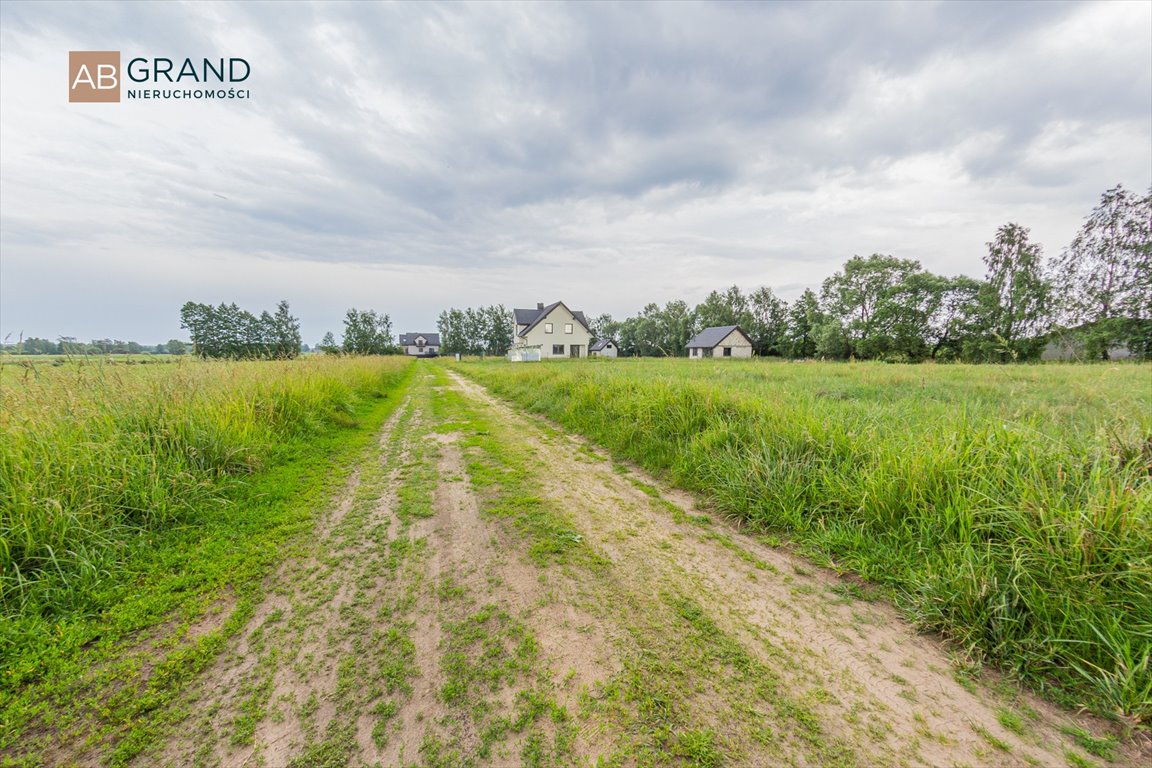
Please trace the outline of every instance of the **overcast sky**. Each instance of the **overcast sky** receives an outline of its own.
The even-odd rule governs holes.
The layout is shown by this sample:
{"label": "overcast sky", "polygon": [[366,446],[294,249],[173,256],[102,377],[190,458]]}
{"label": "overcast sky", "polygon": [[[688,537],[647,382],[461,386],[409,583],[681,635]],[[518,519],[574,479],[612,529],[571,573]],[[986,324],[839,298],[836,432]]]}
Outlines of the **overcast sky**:
{"label": "overcast sky", "polygon": [[[387,311],[397,332],[433,330],[441,309],[497,303],[512,307],[559,300],[588,314],[634,315],[647,301],[698,303],[712,288],[768,286],[787,300],[818,284],[855,254],[885,253],[918,260],[932,272],[982,276],[985,244],[1008,221],[1023,223],[1051,256],[1065,247],[1104,190],[1117,184],[1142,192],[1152,184],[1152,2],[599,4],[17,3],[0,3],[0,336],[111,337],[154,343],[185,337],[177,316],[183,301],[233,302],[257,312],[287,298],[309,343],[340,329],[347,307]],[[123,57],[242,57],[251,64],[251,100],[218,103],[171,101],[70,104],[66,93],[69,50],[119,50]]]}

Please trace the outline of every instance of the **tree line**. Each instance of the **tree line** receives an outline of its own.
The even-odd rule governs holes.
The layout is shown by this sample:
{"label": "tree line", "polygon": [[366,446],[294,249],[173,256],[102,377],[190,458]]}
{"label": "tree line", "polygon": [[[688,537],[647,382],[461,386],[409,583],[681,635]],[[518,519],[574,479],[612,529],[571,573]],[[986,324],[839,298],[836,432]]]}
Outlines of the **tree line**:
{"label": "tree line", "polygon": [[394,341],[391,320],[388,314],[378,313],[374,310],[360,310],[353,308],[346,311],[342,341],[338,345],[332,332],[327,332],[316,348],[328,354],[379,355],[399,354],[402,350]]}
{"label": "tree line", "polygon": [[818,293],[809,289],[790,304],[765,287],[746,294],[737,286],[711,293],[694,309],[682,301],[646,305],[637,315],[618,322],[606,313],[590,321],[594,337],[615,339],[623,355],[684,356],[687,342],[704,327],[738,324],[751,338],[757,355],[795,358],[996,361],[1035,360],[1051,338],[1065,338],[1090,358],[1107,359],[1110,350],[1123,346],[1139,357],[1152,360],[1152,192],[1142,197],[1118,186],[1105,192],[1071,244],[1057,257],[1046,262],[1027,228],[1012,222],[999,228],[984,257],[986,272],[983,281],[964,276],[940,276],[924,270],[918,261],[881,254],[853,257],[823,283]]}
{"label": "tree line", "polygon": [[7,354],[80,356],[114,354],[161,354],[182,355],[187,353],[187,345],[184,341],[173,339],[164,344],[148,345],[116,339],[93,339],[88,342],[80,342],[74,337],[60,337],[57,341],[36,337],[30,337],[16,342],[0,345],[0,350]]}
{"label": "tree line", "polygon": [[274,314],[264,311],[257,315],[240,308],[234,303],[215,306],[189,301],[184,304],[180,313],[181,327],[189,331],[194,355],[204,358],[250,359],[293,359],[301,353],[301,338],[299,320],[291,315],[287,301],[280,301]]}
{"label": "tree line", "polygon": [[[258,316],[239,308],[235,303],[215,306],[187,302],[181,310],[181,327],[189,330],[194,355],[207,358],[252,359],[292,359],[309,348],[301,342],[299,319],[291,315],[287,301],[280,301],[274,314],[263,312]],[[330,354],[373,355],[397,354],[401,351],[393,339],[391,320],[388,314],[353,308],[346,311],[342,341],[337,343],[332,332],[327,332],[315,349]]]}
{"label": "tree line", "polygon": [[437,324],[443,354],[490,355],[504,355],[512,345],[513,323],[513,313],[500,304],[480,307],[474,310],[470,307],[463,310],[452,308],[441,312]]}

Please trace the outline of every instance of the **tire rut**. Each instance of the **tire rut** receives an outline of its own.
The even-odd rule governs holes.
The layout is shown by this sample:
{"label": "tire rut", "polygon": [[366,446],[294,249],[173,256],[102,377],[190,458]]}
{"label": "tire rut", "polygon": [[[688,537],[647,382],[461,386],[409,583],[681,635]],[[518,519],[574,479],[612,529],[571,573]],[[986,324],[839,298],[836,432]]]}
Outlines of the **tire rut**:
{"label": "tire rut", "polygon": [[[482,404],[533,450],[535,466],[549,468],[540,478],[548,498],[567,513],[592,546],[613,563],[624,593],[637,595],[670,590],[694,599],[716,626],[733,637],[819,718],[818,732],[839,745],[834,754],[814,752],[803,744],[774,754],[733,733],[727,740],[734,763],[748,765],[829,763],[835,760],[863,765],[986,766],[1065,765],[1076,746],[1066,733],[1068,729],[1104,730],[1094,719],[1076,716],[1009,685],[996,692],[981,683],[959,681],[953,655],[937,640],[917,633],[888,605],[856,599],[855,584],[747,535],[709,514],[689,495],[669,488],[637,468],[622,466],[588,442],[521,413],[453,371],[452,381],[471,401]],[[1023,713],[1025,726],[1020,734],[1002,726],[1003,712]],[[784,739],[803,742],[810,735],[795,731]]]}

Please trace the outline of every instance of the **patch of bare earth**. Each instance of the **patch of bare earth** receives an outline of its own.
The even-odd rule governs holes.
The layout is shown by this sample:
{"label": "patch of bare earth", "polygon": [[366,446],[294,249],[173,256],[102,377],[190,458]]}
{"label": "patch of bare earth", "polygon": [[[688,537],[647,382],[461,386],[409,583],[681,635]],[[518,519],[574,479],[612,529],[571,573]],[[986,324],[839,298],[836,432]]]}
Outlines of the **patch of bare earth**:
{"label": "patch of bare earth", "polygon": [[[1067,751],[1093,763],[1064,731],[1072,727],[1103,734],[1102,723],[1070,713],[1008,685],[999,690],[961,676],[946,645],[917,632],[886,604],[858,599],[852,583],[788,553],[766,545],[708,514],[688,495],[668,488],[636,468],[621,469],[585,441],[544,426],[489,395],[483,388],[453,373],[454,385],[531,448],[547,499],[567,514],[591,547],[611,562],[611,585],[598,594],[622,605],[601,607],[600,624],[661,624],[661,613],[670,603],[697,628],[713,627],[717,636],[733,639],[753,663],[727,645],[724,652],[772,679],[775,684],[763,705],[750,702],[750,687],[734,683],[730,689],[703,681],[683,693],[698,720],[716,731],[716,744],[731,764],[987,766],[1068,765]],[[1130,747],[1113,762],[1137,764],[1147,756]],[[706,658],[702,673],[721,669]],[[691,632],[670,622],[668,632]],[[623,654],[630,652],[626,642],[617,644]],[[1016,722],[1010,730],[1001,721]]]}
{"label": "patch of bare earth", "polygon": [[[362,601],[366,578],[379,560],[379,551],[393,533],[390,488],[396,483],[396,473],[390,467],[404,448],[397,439],[398,425],[408,413],[407,401],[387,421],[367,463],[352,473],[339,500],[319,518],[306,555],[286,560],[266,582],[266,599],[257,606],[250,620],[188,698],[189,717],[161,748],[144,754],[135,762],[142,766],[285,766],[335,715],[332,693],[337,683],[337,660],[351,649],[351,637],[339,631],[341,615],[353,601]],[[371,535],[350,534],[349,525],[356,531],[371,531]]]}
{"label": "patch of bare earth", "polygon": [[[597,619],[566,599],[579,586],[559,573],[554,579],[524,555],[522,541],[510,527],[481,513],[481,502],[470,482],[461,432],[442,429],[429,408],[435,389],[418,379],[411,396],[383,429],[377,449],[353,475],[339,501],[318,523],[307,554],[287,560],[268,581],[266,599],[185,703],[190,714],[164,744],[137,759],[137,765],[202,766],[283,768],[292,765],[408,765],[515,764],[542,745],[563,764],[584,763],[583,757],[607,752],[598,729],[580,731],[551,716],[560,710],[575,712],[581,690],[609,678],[618,669]],[[450,691],[461,678],[458,667],[479,671],[495,648],[507,652],[461,690]],[[550,701],[548,711],[527,711],[525,702]],[[470,626],[481,626],[479,640],[466,635]]]}
{"label": "patch of bare earth", "polygon": [[[482,514],[479,499],[469,482],[459,431],[433,435],[436,484],[431,515],[413,524],[413,534],[426,542],[423,599],[416,612],[414,638],[419,675],[414,679],[412,697],[399,709],[396,729],[383,750],[363,752],[364,759],[394,766],[417,759],[426,740],[446,745],[466,761],[485,754],[490,765],[516,765],[532,734],[528,728],[513,729],[486,749],[481,726],[496,724],[501,717],[513,718],[517,696],[542,686],[564,707],[574,711],[581,684],[607,679],[617,668],[604,642],[587,634],[595,629],[595,619],[565,601],[566,579],[551,579],[522,555],[520,544],[508,529]],[[481,723],[463,708],[445,703],[444,689],[451,681],[444,668],[446,627],[462,623],[489,607],[502,611],[524,626],[539,645],[539,656],[531,670],[488,691],[483,707],[493,710]],[[596,755],[601,749],[591,734],[575,734],[572,754]],[[550,739],[556,735],[547,723],[537,723],[536,731],[544,731]]]}

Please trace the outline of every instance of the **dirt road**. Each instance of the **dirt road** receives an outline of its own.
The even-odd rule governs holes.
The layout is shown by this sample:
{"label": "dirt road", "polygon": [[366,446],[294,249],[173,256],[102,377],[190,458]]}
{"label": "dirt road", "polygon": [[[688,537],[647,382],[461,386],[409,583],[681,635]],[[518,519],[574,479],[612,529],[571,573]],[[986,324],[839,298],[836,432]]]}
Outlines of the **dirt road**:
{"label": "dirt road", "polygon": [[781,766],[1050,766],[1107,764],[1084,750],[1086,723],[1002,683],[993,687],[967,674],[938,641],[917,634],[882,603],[866,601],[860,588],[716,520],[692,501],[581,441],[514,410],[437,364],[421,364],[410,392],[336,505],[320,520],[308,554],[285,563],[271,581],[266,602],[185,703],[189,716],[165,744],[138,759],[140,766],[545,766],[590,765]]}

